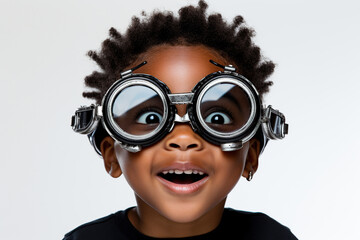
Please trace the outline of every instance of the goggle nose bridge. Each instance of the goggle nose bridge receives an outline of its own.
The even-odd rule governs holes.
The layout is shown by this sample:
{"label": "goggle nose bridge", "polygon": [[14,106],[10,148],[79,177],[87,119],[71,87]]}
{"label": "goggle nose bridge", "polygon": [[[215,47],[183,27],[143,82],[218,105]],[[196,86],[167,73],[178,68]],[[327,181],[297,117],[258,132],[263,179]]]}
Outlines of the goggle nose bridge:
{"label": "goggle nose bridge", "polygon": [[[187,93],[180,93],[168,94],[168,97],[171,105],[190,104],[192,104],[194,93],[193,92],[189,92]],[[192,125],[187,111],[182,117],[176,113],[172,124],[170,129],[169,130],[170,133],[174,127],[175,123],[175,122],[180,123],[190,123],[190,124],[192,128]]]}
{"label": "goggle nose bridge", "polygon": [[168,94],[169,99],[171,104],[175,105],[178,104],[191,104],[194,96],[194,94],[193,92],[189,92],[187,93],[178,93]]}
{"label": "goggle nose bridge", "polygon": [[181,117],[177,114],[175,114],[175,117],[174,122],[183,123],[191,122],[190,121],[190,119],[188,114],[187,111],[185,115]]}

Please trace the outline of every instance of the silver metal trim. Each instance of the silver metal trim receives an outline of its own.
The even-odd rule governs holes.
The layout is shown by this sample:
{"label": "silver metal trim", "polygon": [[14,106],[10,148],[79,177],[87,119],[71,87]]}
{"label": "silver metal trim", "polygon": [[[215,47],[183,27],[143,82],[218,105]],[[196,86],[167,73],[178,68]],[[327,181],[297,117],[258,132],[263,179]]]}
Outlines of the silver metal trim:
{"label": "silver metal trim", "polygon": [[235,72],[236,70],[235,66],[234,68],[233,65],[226,65],[228,66],[224,66],[224,72]]}
{"label": "silver metal trim", "polygon": [[180,93],[168,94],[168,96],[170,100],[171,104],[188,104],[192,103],[193,98],[194,94],[195,93],[190,92],[188,93]]}
{"label": "silver metal trim", "polygon": [[185,115],[181,117],[177,114],[175,114],[175,117],[174,122],[184,123],[189,122],[190,122],[190,119],[187,112]]}
{"label": "silver metal trim", "polygon": [[261,122],[260,119],[261,121],[260,117],[259,120],[256,125],[253,131],[249,134],[243,138],[242,137],[242,142],[246,142],[253,138],[255,136],[258,129],[260,126]]}
{"label": "silver metal trim", "polygon": [[95,114],[96,116],[101,117],[103,116],[102,111],[102,106],[101,105],[97,105],[95,109]]}
{"label": "silver metal trim", "polygon": [[[231,138],[235,136],[239,135],[247,130],[254,120],[256,111],[257,110],[255,97],[248,87],[242,82],[238,80],[232,78],[224,77],[218,77],[220,78],[214,80],[205,87],[201,92],[197,100],[196,107],[196,112],[198,116],[200,122],[203,127],[211,134],[217,137],[226,138]],[[239,129],[235,131],[231,132],[224,133],[222,132],[216,131],[209,127],[205,122],[202,117],[200,107],[200,103],[204,95],[208,89],[219,83],[231,83],[240,87],[243,89],[249,98],[250,102],[250,110],[251,110],[249,118],[247,122]]]}
{"label": "silver metal trim", "polygon": [[120,74],[122,78],[126,77],[126,76],[131,74],[132,73],[132,69],[128,69],[130,70],[125,71]]}
{"label": "silver metal trim", "polygon": [[222,151],[233,151],[241,149],[243,145],[243,141],[239,141],[241,142],[227,143],[225,143],[220,145]]}
{"label": "silver metal trim", "polygon": [[[138,79],[130,80],[125,82],[119,86],[117,88],[112,94],[109,98],[107,109],[107,117],[112,127],[118,132],[125,137],[131,139],[138,140],[142,140],[147,139],[157,134],[160,130],[165,125],[168,114],[168,104],[167,104],[165,96],[159,88],[154,84],[150,82],[145,78],[139,77],[136,78]],[[130,134],[121,129],[115,121],[112,116],[112,107],[114,103],[114,100],[117,95],[121,91],[125,88],[134,85],[140,85],[148,87],[155,91],[158,94],[162,101],[164,110],[162,122],[159,125],[155,130],[147,134],[141,136],[137,135]]]}
{"label": "silver metal trim", "polygon": [[139,145],[132,145],[124,144],[118,141],[117,142],[119,143],[120,147],[130,152],[134,153],[138,152],[142,150],[142,147]]}

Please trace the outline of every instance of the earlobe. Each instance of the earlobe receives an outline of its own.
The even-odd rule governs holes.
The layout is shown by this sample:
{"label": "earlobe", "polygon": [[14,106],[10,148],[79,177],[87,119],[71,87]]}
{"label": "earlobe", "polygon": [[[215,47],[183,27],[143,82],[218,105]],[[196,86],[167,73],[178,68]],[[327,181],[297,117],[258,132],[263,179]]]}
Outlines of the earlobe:
{"label": "earlobe", "polygon": [[106,136],[102,141],[100,145],[100,149],[102,154],[103,159],[105,168],[108,173],[113,177],[116,178],[121,176],[122,172],[115,153],[114,146],[114,141],[110,136]]}
{"label": "earlobe", "polygon": [[252,178],[254,174],[257,170],[258,166],[258,160],[260,153],[260,141],[257,139],[254,138],[249,141],[249,147],[246,160],[245,168],[243,173],[243,177],[247,178],[248,180]]}

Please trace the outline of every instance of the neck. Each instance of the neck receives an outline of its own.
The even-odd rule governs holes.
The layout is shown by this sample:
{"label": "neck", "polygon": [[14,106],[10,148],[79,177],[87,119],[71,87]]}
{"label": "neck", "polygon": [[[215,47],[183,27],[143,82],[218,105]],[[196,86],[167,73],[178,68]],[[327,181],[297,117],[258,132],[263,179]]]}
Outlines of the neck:
{"label": "neck", "polygon": [[215,229],[219,224],[221,220],[223,212],[226,199],[223,200],[219,203],[213,208],[209,211],[195,220],[188,222],[176,222],[169,219],[165,217],[158,212],[150,206],[144,202],[136,195],[137,207],[128,212],[128,217],[133,226],[139,231],[145,235],[152,237],[163,238],[170,238],[168,237],[176,238],[194,236],[204,234],[209,232]]}

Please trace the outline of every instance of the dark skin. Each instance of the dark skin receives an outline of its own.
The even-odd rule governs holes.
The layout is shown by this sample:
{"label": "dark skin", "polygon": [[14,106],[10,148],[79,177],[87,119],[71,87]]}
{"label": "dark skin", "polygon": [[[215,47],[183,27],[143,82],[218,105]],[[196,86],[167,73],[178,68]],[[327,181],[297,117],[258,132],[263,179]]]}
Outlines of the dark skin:
{"label": "dark skin", "polygon": [[[167,237],[185,237],[203,234],[211,231],[217,227],[221,219],[227,195],[237,183],[241,176],[247,178],[250,171],[254,174],[258,166],[258,158],[260,151],[260,144],[258,140],[252,139],[244,144],[240,150],[228,152],[223,152],[219,146],[209,143],[193,132],[190,125],[177,123],[172,131],[159,142],[136,153],[131,153],[121,148],[121,146],[110,137],[105,138],[100,145],[106,171],[115,179],[123,174],[134,191],[138,206],[130,211],[128,217],[133,226],[145,235],[162,238]],[[154,47],[141,55],[131,67],[145,60],[149,63],[140,68],[136,72],[149,74],[163,81],[170,89],[172,93],[190,92],[197,82],[207,75],[221,69],[209,63],[209,58],[223,64],[229,64],[229,61],[213,50],[203,46],[175,46],[164,45]],[[182,193],[171,191],[162,184],[158,177],[159,171],[175,164],[188,164],[203,169],[208,176],[205,183],[193,193]],[[177,105],[178,113],[182,117],[186,111],[186,105]]]}

